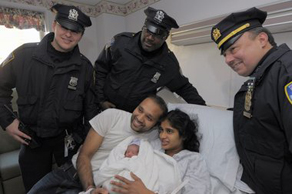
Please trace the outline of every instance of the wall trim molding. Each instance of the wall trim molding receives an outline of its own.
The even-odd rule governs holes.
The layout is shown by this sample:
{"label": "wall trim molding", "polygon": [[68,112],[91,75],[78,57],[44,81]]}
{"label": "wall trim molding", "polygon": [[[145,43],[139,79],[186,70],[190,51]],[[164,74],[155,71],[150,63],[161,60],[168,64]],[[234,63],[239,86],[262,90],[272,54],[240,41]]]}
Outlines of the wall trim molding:
{"label": "wall trim molding", "polygon": [[97,17],[102,14],[105,13],[122,16],[126,16],[139,10],[150,5],[159,1],[161,0],[133,0],[126,4],[118,4],[103,0],[99,3],[93,6],[79,3],[76,3],[69,0],[62,0],[64,1],[56,0],[4,0],[6,1],[14,3],[20,3],[29,5],[45,7],[45,8],[50,9],[53,5],[57,3],[67,4],[73,5],[77,7],[89,16],[93,17]]}
{"label": "wall trim molding", "polygon": [[[173,29],[170,35],[172,44],[180,46],[181,45],[191,45],[205,43],[212,42],[211,37],[211,31],[212,27],[219,22],[229,14],[225,14],[220,16],[219,16],[181,26],[179,29]],[[265,27],[269,29],[273,34],[278,33],[284,32],[288,32],[292,31],[292,0],[289,0],[278,3],[276,3],[263,6],[258,6],[259,9],[269,12],[267,18],[263,25]]]}

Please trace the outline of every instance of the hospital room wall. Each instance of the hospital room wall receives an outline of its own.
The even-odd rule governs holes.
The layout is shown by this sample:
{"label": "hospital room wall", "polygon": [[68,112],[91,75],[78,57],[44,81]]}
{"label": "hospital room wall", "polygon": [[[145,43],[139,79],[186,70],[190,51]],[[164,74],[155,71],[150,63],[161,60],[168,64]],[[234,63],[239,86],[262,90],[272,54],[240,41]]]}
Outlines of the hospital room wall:
{"label": "hospital room wall", "polygon": [[[170,49],[174,52],[178,59],[184,75],[188,77],[190,81],[197,89],[201,95],[206,101],[208,105],[224,108],[228,108],[233,107],[234,96],[242,84],[247,78],[241,77],[235,73],[225,64],[224,59],[220,54],[215,44],[212,42],[201,44],[186,46],[178,46],[170,44],[168,39]],[[264,0],[260,0],[256,1],[252,0],[222,0],[218,1],[212,0],[183,0],[179,1],[175,0],[163,0],[151,5],[151,7],[164,9],[167,13],[175,18],[179,25],[183,25],[230,13],[232,12],[244,10],[254,6],[259,7],[273,3],[281,2],[282,1]],[[140,30],[141,24],[144,20],[145,16],[142,9],[126,17],[126,22],[128,31],[135,31]],[[292,49],[292,32],[274,35],[278,44],[286,42]],[[176,95],[172,95],[169,91],[164,90],[160,93],[167,101],[174,102],[183,103],[184,101]]]}
{"label": "hospital room wall", "polygon": [[[188,77],[190,81],[198,90],[209,105],[227,108],[233,106],[233,96],[246,78],[239,77],[227,67],[222,56],[220,56],[215,44],[211,42],[207,43],[187,46],[178,46],[170,44],[168,39],[170,49],[175,53],[180,63],[183,73]],[[232,12],[246,9],[253,6],[260,6],[283,1],[267,0],[244,0],[222,0],[218,1],[214,0],[161,0],[149,6],[164,9],[170,15],[176,19],[179,25],[183,25],[203,20]],[[87,29],[79,45],[82,53],[89,58],[93,64],[105,44],[109,42],[112,36],[118,33],[126,31],[135,32],[140,30],[145,19],[144,8],[125,17],[105,13],[91,19],[93,25]],[[0,6],[6,6],[40,11],[45,12],[47,29],[50,31],[52,22],[54,17],[47,8],[6,1],[0,1]],[[291,38],[292,32],[275,35],[276,41],[280,43],[286,42],[292,48],[292,40]],[[182,102],[184,101],[164,89],[160,94],[169,102]]]}
{"label": "hospital room wall", "polygon": [[[214,43],[209,43],[205,44],[201,44],[189,46],[172,46],[171,49],[176,55],[180,63],[184,75],[188,77],[191,83],[195,86],[202,96],[206,101],[208,105],[215,106],[223,108],[228,108],[233,107],[234,96],[241,86],[244,81],[249,78],[242,77],[238,75],[234,72],[226,65],[222,56],[220,56],[216,46]],[[292,37],[292,33],[290,32],[288,33],[280,33],[274,35],[275,39],[278,44],[285,43],[292,49],[292,39],[288,37]],[[181,100],[175,96],[170,94],[168,91],[164,91],[166,95],[163,95],[168,99],[169,97],[171,101],[176,102],[180,102]]]}

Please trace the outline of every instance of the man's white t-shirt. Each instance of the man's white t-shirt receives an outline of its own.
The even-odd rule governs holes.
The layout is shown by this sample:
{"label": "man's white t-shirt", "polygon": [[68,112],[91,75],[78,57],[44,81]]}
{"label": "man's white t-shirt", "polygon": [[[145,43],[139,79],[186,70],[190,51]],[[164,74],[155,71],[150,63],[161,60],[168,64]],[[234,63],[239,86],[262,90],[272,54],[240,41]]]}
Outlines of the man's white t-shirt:
{"label": "man's white t-shirt", "polygon": [[[148,132],[138,133],[131,128],[131,118],[132,114],[128,112],[122,110],[116,109],[107,109],[90,120],[90,123],[92,127],[100,136],[104,137],[103,141],[97,152],[94,155],[91,161],[92,168],[93,172],[98,170],[102,163],[108,156],[111,150],[123,140],[130,136],[135,136],[146,139],[151,140],[158,138],[158,130],[152,130]],[[79,152],[72,157],[72,163],[76,169],[76,162]]]}

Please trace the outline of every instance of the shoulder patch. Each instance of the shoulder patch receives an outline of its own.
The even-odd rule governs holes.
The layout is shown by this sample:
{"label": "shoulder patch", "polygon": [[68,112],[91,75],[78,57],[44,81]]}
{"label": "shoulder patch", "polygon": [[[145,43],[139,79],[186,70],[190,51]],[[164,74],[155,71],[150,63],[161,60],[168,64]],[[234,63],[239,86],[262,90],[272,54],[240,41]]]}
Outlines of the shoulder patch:
{"label": "shoulder patch", "polygon": [[3,67],[10,62],[15,58],[14,55],[13,51],[3,62],[1,66]]}
{"label": "shoulder patch", "polygon": [[112,38],[109,43],[110,47],[111,46],[115,43],[115,38]]}
{"label": "shoulder patch", "polygon": [[106,42],[105,49],[106,50],[111,47],[114,43],[115,42],[115,38],[113,37],[107,44]]}
{"label": "shoulder patch", "polygon": [[289,102],[292,104],[292,80],[291,82],[287,84],[284,88],[286,96]]}

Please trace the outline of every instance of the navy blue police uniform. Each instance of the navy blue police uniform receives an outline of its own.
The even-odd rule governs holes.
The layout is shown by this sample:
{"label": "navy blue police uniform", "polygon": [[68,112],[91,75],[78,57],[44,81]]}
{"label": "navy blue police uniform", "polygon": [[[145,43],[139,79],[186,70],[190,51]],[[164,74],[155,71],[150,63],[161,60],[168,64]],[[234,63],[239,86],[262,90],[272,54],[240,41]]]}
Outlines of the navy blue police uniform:
{"label": "navy blue police uniform", "polygon": [[[150,52],[143,51],[140,40],[141,35],[141,31],[137,33],[122,33],[115,36],[110,44],[105,46],[95,63],[96,77],[96,86],[98,102],[108,101],[116,105],[117,108],[132,112],[144,98],[151,94],[156,94],[159,89],[166,87],[171,91],[176,93],[189,103],[205,105],[205,102],[196,89],[181,72],[179,64],[174,54],[169,49],[166,42],[157,50]],[[168,35],[170,28],[179,28],[174,19],[167,15],[164,11],[154,9],[150,7],[145,10],[147,16],[145,25],[150,32],[156,34]],[[156,15],[164,16],[159,20],[155,19]]]}
{"label": "navy blue police uniform", "polygon": [[[236,146],[244,171],[241,179],[246,183],[258,194],[283,194],[292,193],[292,94],[292,52],[286,44],[278,46],[273,46],[263,57],[250,77],[242,86],[235,96],[234,105],[234,130]],[[246,11],[231,14],[212,28],[212,38],[217,44],[222,53],[236,41],[244,32],[257,27],[261,27],[266,18],[267,13],[256,8],[252,8]]]}
{"label": "navy blue police uniform", "polygon": [[[55,34],[51,32],[42,39],[40,43],[28,43],[21,46],[11,53],[9,57],[1,64],[0,71],[0,125],[4,129],[12,123],[14,119],[11,114],[3,105],[7,105],[11,110],[12,89],[16,88],[18,96],[17,102],[19,119],[28,127],[30,132],[35,135],[39,146],[33,149],[27,145],[22,145],[19,157],[19,161],[26,190],[27,191],[40,179],[46,174],[52,170],[53,157],[58,166],[71,159],[71,156],[76,153],[78,147],[84,140],[89,130],[90,126],[88,121],[97,114],[96,94],[94,87],[93,67],[90,61],[83,55],[79,51],[78,44],[71,52],[60,52],[54,49],[51,44]],[[53,8],[58,11],[56,19],[63,27],[76,32],[83,32],[85,27],[91,25],[90,18],[84,14],[76,7],[57,4]],[[79,15],[77,21],[68,21],[68,15],[70,10]]]}

